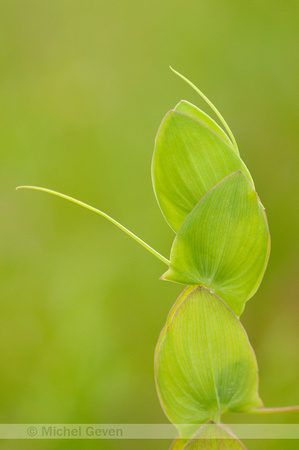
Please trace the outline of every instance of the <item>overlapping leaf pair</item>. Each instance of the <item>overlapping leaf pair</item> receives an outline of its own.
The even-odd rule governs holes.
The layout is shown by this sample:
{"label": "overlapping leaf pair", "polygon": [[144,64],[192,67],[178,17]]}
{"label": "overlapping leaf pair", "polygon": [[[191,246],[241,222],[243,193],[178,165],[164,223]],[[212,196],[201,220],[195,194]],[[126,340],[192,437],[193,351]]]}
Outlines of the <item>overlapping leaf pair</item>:
{"label": "overlapping leaf pair", "polygon": [[[181,438],[175,442],[175,448],[204,448],[202,439],[195,438],[187,444],[182,438],[190,438],[203,423],[212,420],[219,422],[221,414],[228,411],[245,411],[263,406],[258,394],[258,371],[255,356],[244,329],[238,319],[244,308],[246,301],[254,295],[262,279],[269,258],[270,241],[265,211],[254,189],[252,177],[240,156],[234,139],[230,139],[222,128],[203,112],[186,101],[181,101],[163,120],[156,138],[152,167],[152,177],[155,194],[163,215],[176,234],[172,247],[169,270],[160,278],[191,286],[183,292],[173,307],[159,338],[155,355],[156,384],[161,404],[167,416],[178,428]],[[244,448],[237,441],[233,441],[231,448]]]}
{"label": "overlapping leaf pair", "polygon": [[167,114],[162,123],[157,135],[152,167],[153,183],[157,199],[163,214],[169,224],[177,234],[171,250],[170,268],[161,278],[185,284],[200,285],[214,292],[229,305],[236,315],[240,315],[246,302],[256,291],[264,274],[269,254],[270,242],[266,216],[262,205],[255,191],[251,175],[232,144],[227,145],[228,138],[222,129],[193,105],[181,101],[178,106]]}

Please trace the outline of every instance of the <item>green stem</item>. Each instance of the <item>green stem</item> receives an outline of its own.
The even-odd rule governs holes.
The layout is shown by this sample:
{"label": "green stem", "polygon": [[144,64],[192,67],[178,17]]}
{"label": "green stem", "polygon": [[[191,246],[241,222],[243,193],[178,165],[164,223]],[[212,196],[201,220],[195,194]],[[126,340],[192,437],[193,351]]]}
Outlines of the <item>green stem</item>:
{"label": "green stem", "polygon": [[218,413],[215,413],[213,417],[213,421],[217,424],[220,424],[221,422],[221,416],[220,412],[216,412]]}
{"label": "green stem", "polygon": [[227,123],[221,114],[211,101],[204,95],[202,91],[201,91],[189,80],[170,66],[171,70],[188,84],[202,97],[215,113],[218,117],[227,131],[234,146],[237,152],[238,155],[240,153],[239,152],[237,144],[233,134]]}
{"label": "green stem", "polygon": [[252,409],[247,413],[256,414],[268,414],[279,413],[290,412],[299,411],[299,406],[289,406],[285,407],[281,407],[265,408],[260,408]]}
{"label": "green stem", "polygon": [[165,264],[169,266],[170,262],[163,256],[151,247],[146,243],[125,227],[105,213],[87,204],[76,199],[66,195],[53,190],[40,187],[32,186],[20,186],[15,189],[28,189],[40,191],[52,194],[59,197],[67,200],[85,208],[98,214],[105,218],[111,222],[127,234],[157,258]]}

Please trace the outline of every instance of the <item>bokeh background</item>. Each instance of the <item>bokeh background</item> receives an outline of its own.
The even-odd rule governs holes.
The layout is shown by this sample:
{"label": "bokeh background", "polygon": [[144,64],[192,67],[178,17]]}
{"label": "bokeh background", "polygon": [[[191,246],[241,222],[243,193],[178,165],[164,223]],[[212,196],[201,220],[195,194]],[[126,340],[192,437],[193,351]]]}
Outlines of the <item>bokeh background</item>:
{"label": "bokeh background", "polygon": [[[84,0],[2,0],[0,6],[0,126],[1,130],[0,171],[0,269],[1,273],[0,290],[0,422],[5,423],[168,423],[156,396],[153,369],[153,355],[156,342],[169,310],[182,289],[179,285],[158,281],[166,267],[101,217],[56,198],[33,191],[15,191],[16,185],[35,184],[62,191],[106,211],[168,257],[174,235],[162,218],[152,191],[150,169],[155,134],[165,113],[183,98],[209,110],[192,90],[168,69],[169,64],[186,75],[206,93],[224,115],[237,139],[241,153],[251,172],[268,216],[272,240],[270,261],[262,285],[245,310],[242,320],[256,353],[260,371],[260,393],[266,406],[291,405],[299,402],[298,345],[299,341],[296,269],[296,235],[298,224],[296,197],[298,122],[296,92],[298,78],[296,1],[285,0],[239,2],[231,0],[188,1]],[[168,441],[2,441],[1,448],[37,448],[166,449]],[[263,417],[230,415],[227,421],[286,423],[298,423],[298,413]],[[296,449],[295,441],[251,441],[246,442],[249,449]]]}

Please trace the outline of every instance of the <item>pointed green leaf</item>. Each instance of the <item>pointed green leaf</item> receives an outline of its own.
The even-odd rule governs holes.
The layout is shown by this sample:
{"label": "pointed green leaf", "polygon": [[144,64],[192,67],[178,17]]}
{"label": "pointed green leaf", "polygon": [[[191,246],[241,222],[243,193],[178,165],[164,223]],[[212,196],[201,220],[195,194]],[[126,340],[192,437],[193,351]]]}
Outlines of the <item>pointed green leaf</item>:
{"label": "pointed green leaf", "polygon": [[229,305],[236,315],[240,315],[244,308],[245,303],[256,291],[262,279],[268,260],[270,248],[270,240],[265,212],[252,186],[241,172],[237,172],[226,177],[203,197],[188,216],[179,231],[172,246],[169,270],[163,275],[162,279],[193,285],[201,285],[214,292]]}
{"label": "pointed green leaf", "polygon": [[203,123],[193,117],[177,111],[170,111],[163,120],[156,137],[152,166],[152,177],[155,193],[162,212],[166,220],[176,233],[187,216],[203,195],[227,175],[238,170],[242,171],[253,185],[251,175],[243,162],[231,147],[225,143],[222,139]]}
{"label": "pointed green leaf", "polygon": [[258,394],[258,386],[257,365],[255,356],[245,331],[237,318],[224,302],[204,288],[196,288],[180,303],[175,311],[170,324],[166,325],[165,333],[161,334],[157,347],[155,361],[155,370],[157,389],[161,404],[167,416],[179,429],[181,436],[190,438],[199,427],[193,424],[203,423],[208,420],[217,419],[223,413],[229,411],[247,411],[262,404]]}
{"label": "pointed green leaf", "polygon": [[244,445],[236,438],[228,427],[222,425],[216,424],[212,420],[202,425],[199,429],[194,436],[187,444],[184,448],[184,450],[240,450],[245,449]]}
{"label": "pointed green leaf", "polygon": [[182,99],[174,109],[175,110],[187,114],[197,119],[202,122],[207,126],[229,145],[239,156],[238,150],[234,146],[229,138],[222,128],[209,116],[204,112],[194,105]]}

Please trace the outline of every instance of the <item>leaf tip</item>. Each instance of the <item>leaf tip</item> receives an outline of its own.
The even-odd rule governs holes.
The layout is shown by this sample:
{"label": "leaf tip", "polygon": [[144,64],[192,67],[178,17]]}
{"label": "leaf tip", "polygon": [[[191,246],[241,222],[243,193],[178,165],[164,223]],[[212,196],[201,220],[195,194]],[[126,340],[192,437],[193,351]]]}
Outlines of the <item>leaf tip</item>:
{"label": "leaf tip", "polygon": [[171,275],[172,271],[170,267],[159,279],[163,281],[168,281],[172,280]]}

